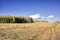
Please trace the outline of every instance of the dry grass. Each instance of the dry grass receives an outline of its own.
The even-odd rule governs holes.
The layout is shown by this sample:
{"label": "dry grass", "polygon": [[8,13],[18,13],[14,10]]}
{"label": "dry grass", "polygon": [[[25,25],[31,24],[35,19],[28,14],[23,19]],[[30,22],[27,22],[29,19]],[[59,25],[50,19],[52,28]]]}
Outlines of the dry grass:
{"label": "dry grass", "polygon": [[[5,24],[2,24],[1,22],[0,26],[0,40],[56,40],[60,37],[60,36],[56,36],[59,35],[60,29],[60,24],[55,25],[57,24],[53,23],[43,22],[36,22],[34,23],[28,23],[24,24],[26,23],[20,24],[15,23],[17,24],[13,23],[6,24],[8,23]],[[54,26],[54,27],[53,28],[53,26]],[[57,39],[56,39],[56,38],[57,38]]]}

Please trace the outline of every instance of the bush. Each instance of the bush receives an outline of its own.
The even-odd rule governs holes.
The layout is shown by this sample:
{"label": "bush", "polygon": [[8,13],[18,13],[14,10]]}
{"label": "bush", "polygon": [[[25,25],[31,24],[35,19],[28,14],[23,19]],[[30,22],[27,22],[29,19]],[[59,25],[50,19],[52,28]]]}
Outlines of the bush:
{"label": "bush", "polygon": [[13,22],[13,18],[0,18],[0,23],[12,23]]}
{"label": "bush", "polygon": [[23,22],[22,18],[15,18],[15,23],[22,23]]}
{"label": "bush", "polygon": [[1,17],[0,15],[0,23],[32,23],[33,21],[33,19],[29,17],[16,17],[10,16],[12,17],[8,16],[3,16]]}
{"label": "bush", "polygon": [[33,21],[33,19],[28,17],[15,17],[15,23],[32,23]]}

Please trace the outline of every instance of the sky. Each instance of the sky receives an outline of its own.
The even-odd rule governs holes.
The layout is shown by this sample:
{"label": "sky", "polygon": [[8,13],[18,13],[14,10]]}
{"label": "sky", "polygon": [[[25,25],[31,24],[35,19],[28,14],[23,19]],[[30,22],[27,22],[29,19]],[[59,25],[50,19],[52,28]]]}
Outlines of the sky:
{"label": "sky", "polygon": [[54,21],[60,21],[60,0],[0,0],[0,16],[27,16],[31,17],[36,20],[41,20]]}

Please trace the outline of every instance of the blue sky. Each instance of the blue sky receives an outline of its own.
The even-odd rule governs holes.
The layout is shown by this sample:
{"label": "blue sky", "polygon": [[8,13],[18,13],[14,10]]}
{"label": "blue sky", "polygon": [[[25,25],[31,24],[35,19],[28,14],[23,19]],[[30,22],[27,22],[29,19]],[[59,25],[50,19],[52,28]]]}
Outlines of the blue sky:
{"label": "blue sky", "polygon": [[0,15],[11,16],[28,16],[33,18],[33,20],[35,16],[35,19],[43,20],[54,21],[58,21],[56,20],[60,21],[60,1],[58,0],[0,0]]}

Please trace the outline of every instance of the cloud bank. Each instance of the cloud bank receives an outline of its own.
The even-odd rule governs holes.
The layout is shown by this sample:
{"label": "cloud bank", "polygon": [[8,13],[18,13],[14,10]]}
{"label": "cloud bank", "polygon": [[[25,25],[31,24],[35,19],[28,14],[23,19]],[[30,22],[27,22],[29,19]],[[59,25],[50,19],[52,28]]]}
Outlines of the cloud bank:
{"label": "cloud bank", "polygon": [[53,17],[55,16],[51,15],[46,18],[50,19],[55,18]]}
{"label": "cloud bank", "polygon": [[28,16],[34,19],[35,20],[46,20],[50,21],[54,19],[54,15],[50,15],[46,17],[42,16],[39,14],[34,14],[36,15]]}
{"label": "cloud bank", "polygon": [[43,19],[45,17],[40,17]]}
{"label": "cloud bank", "polygon": [[40,14],[34,14],[36,15],[28,16],[34,19],[40,18],[41,17]]}

